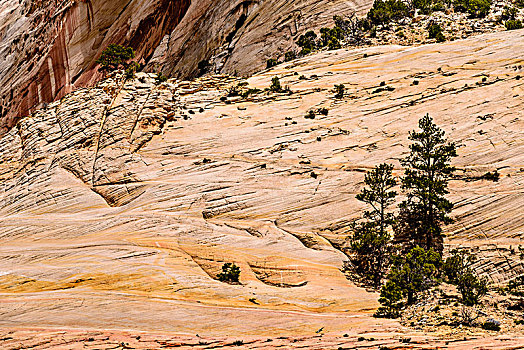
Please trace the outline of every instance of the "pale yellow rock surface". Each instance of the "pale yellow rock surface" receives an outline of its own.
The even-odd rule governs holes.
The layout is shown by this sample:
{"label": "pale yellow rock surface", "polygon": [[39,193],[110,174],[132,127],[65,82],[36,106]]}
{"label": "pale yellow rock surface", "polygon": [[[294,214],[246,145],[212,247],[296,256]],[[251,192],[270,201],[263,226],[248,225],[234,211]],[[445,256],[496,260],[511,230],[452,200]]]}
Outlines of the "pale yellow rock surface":
{"label": "pale yellow rock surface", "polygon": [[[363,172],[380,162],[392,162],[401,175],[398,159],[408,153],[408,131],[416,128],[418,119],[428,112],[452,140],[461,144],[455,164],[460,176],[452,182],[450,198],[456,203],[455,223],[446,228],[448,246],[459,244],[478,247],[479,270],[500,283],[523,271],[522,260],[508,249],[522,243],[524,188],[524,80],[516,77],[524,74],[524,30],[477,36],[467,40],[410,48],[391,46],[325,52],[284,64],[248,79],[252,87],[266,88],[275,74],[294,94],[264,94],[226,104],[220,100],[229,85],[241,81],[222,76],[190,83],[173,81],[158,86],[151,75],[140,74],[136,80],[123,84],[117,77],[67,96],[22,121],[0,140],[0,307],[2,335],[17,328],[49,327],[183,333],[208,337],[307,337],[309,343],[320,328],[337,342],[343,333],[376,332],[398,341],[398,334],[410,333],[395,321],[371,318],[378,296],[355,286],[340,271],[346,256],[339,250],[347,234],[347,223],[363,210],[354,197],[362,187]],[[234,262],[241,267],[241,285],[228,285],[214,279],[224,262]],[[501,175],[500,181],[465,180],[497,169]],[[326,106],[330,113],[312,120],[303,118],[308,110]],[[347,92],[343,100],[333,99],[332,87],[343,82]],[[393,91],[374,92],[383,80]],[[470,350],[483,336],[479,335],[467,345]],[[503,343],[489,340],[494,348],[505,348]],[[429,349],[437,339],[425,336]],[[17,330],[15,336],[24,337],[30,331]]]}

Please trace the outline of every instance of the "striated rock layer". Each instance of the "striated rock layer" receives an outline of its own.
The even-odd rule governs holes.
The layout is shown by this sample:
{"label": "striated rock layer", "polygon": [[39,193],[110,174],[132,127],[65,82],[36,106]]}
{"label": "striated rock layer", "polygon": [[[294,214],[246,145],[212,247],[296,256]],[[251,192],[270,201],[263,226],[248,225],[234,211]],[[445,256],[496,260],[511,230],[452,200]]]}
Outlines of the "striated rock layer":
{"label": "striated rock layer", "polygon": [[[473,248],[480,258],[476,268],[498,284],[524,271],[522,260],[514,250],[523,238],[524,168],[524,78],[524,30],[411,48],[392,46],[324,52],[284,64],[248,80],[251,87],[266,88],[275,74],[292,89],[293,94],[257,94],[246,100],[236,97],[223,102],[228,87],[242,81],[221,75],[193,82],[174,81],[158,85],[153,76],[142,73],[129,82],[116,75],[94,87],[79,90],[25,118],[0,139],[0,327],[57,327],[175,332],[208,336],[311,336],[320,329],[329,334],[380,332],[391,335],[409,332],[394,321],[371,318],[378,296],[354,285],[339,271],[346,257],[340,250],[345,244],[349,220],[358,216],[363,207],[353,198],[362,185],[364,171],[383,161],[394,163],[396,176],[401,173],[398,159],[408,154],[408,135],[422,115],[429,112],[452,140],[460,143],[457,160],[458,177],[450,184],[456,222],[446,228],[447,246],[462,245]],[[235,262],[242,269],[239,286],[218,282],[217,276],[224,262]],[[342,100],[333,98],[333,84],[345,83],[346,95]],[[497,182],[478,179],[484,173],[498,169],[502,178]],[[307,110],[327,107],[330,114],[304,119]],[[503,333],[516,326],[502,319]]]}
{"label": "striated rock layer", "polygon": [[216,56],[216,70],[231,73],[248,74],[263,67],[266,60],[278,50],[287,50],[293,43],[293,38],[307,30],[331,23],[333,14],[343,14],[357,10],[361,12],[371,5],[371,1],[356,2],[344,0],[331,1],[323,0],[286,1],[282,0],[260,1],[230,0],[211,1],[205,0],[192,1],[188,0],[78,0],[74,1],[8,0],[0,3],[0,134],[12,127],[18,120],[36,108],[60,98],[77,88],[91,85],[102,77],[97,71],[95,61],[106,46],[112,42],[132,46],[137,52],[138,60],[148,64],[148,70],[162,69],[165,73],[184,78],[196,74],[199,61]]}

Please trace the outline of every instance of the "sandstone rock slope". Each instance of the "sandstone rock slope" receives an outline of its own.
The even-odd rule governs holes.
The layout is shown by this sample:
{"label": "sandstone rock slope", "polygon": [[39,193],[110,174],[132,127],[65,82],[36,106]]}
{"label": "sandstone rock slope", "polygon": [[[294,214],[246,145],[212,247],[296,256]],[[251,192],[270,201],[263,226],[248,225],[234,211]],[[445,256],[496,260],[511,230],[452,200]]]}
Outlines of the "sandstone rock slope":
{"label": "sandstone rock slope", "polygon": [[[311,336],[324,326],[324,332],[341,335],[345,332],[406,332],[397,322],[370,318],[378,296],[355,286],[339,271],[346,256],[338,249],[344,245],[347,223],[362,210],[354,197],[362,184],[363,172],[381,161],[392,162],[400,175],[398,159],[407,153],[407,136],[422,115],[429,112],[452,140],[459,142],[458,176],[451,184],[451,198],[456,204],[455,223],[447,228],[447,244],[472,246],[481,258],[477,268],[496,282],[503,282],[524,270],[521,258],[512,249],[522,242],[524,190],[523,86],[524,36],[523,30],[481,36],[465,40],[410,48],[386,46],[321,53],[281,65],[247,80],[251,87],[266,88],[275,74],[294,92],[290,94],[261,93],[247,98],[221,98],[242,79],[216,76],[189,82],[172,80],[158,85],[152,75],[140,73],[136,79],[127,81],[117,74],[92,88],[81,89],[23,119],[0,139],[0,325],[6,327],[56,327],[124,329],[224,336]],[[216,279],[223,262],[234,262],[241,267],[241,285],[224,284]],[[307,110],[328,107],[328,115],[305,120]],[[347,85],[344,99],[334,99],[331,89],[338,83]],[[497,169],[502,176],[498,182],[478,179],[483,173]]]}

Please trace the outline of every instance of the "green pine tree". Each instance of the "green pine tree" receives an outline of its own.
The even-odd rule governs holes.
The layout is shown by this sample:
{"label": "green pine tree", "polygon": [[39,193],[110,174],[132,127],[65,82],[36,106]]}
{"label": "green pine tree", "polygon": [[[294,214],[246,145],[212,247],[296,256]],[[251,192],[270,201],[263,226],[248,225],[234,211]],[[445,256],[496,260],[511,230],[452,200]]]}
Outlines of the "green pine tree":
{"label": "green pine tree", "polygon": [[407,243],[407,247],[420,246],[427,250],[433,248],[441,254],[443,248],[442,225],[450,223],[451,219],[448,215],[454,206],[445,196],[448,192],[448,182],[455,169],[450,164],[451,159],[457,156],[456,145],[444,138],[444,132],[435,124],[430,116],[426,115],[419,122],[420,131],[411,131],[409,138],[413,142],[410,146],[410,154],[400,162],[406,167],[405,174],[402,180],[402,189],[406,191],[408,197],[400,206],[400,211],[395,231],[397,240]]}
{"label": "green pine tree", "polygon": [[96,61],[96,63],[100,64],[102,70],[106,70],[110,71],[115,70],[122,67],[127,68],[128,64],[126,62],[135,57],[135,53],[133,49],[129,47],[124,47],[120,45],[116,44],[110,44],[107,48],[103,50],[101,55]]}
{"label": "green pine tree", "polygon": [[418,246],[411,249],[407,254],[395,256],[393,264],[387,276],[388,280],[381,290],[381,297],[379,301],[383,306],[377,310],[376,316],[381,317],[397,317],[404,304],[404,300],[409,305],[417,301],[420,293],[432,287],[437,284],[442,263],[440,254],[431,249],[427,251]]}
{"label": "green pine tree", "polygon": [[350,240],[350,247],[351,255],[350,259],[352,270],[365,282],[375,287],[380,286],[389,264],[389,257],[391,253],[391,236],[387,229],[393,224],[394,217],[392,213],[388,212],[389,207],[392,205],[397,194],[392,188],[397,184],[392,174],[393,166],[388,164],[380,164],[366,174],[364,181],[366,185],[356,197],[360,201],[366,203],[371,209],[364,212],[364,222],[352,224],[353,234]]}

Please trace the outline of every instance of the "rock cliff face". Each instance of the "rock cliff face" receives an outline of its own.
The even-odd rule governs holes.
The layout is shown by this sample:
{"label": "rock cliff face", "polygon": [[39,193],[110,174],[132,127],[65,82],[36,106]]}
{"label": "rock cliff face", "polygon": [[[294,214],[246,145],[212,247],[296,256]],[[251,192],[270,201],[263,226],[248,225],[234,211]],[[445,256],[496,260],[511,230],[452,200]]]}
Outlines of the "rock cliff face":
{"label": "rock cliff face", "polygon": [[286,51],[293,47],[297,36],[308,30],[313,30],[325,26],[333,26],[333,15],[343,15],[352,13],[363,14],[372,6],[373,0],[342,0],[320,1],[302,0],[298,1],[278,0],[265,1],[239,0],[200,0],[192,3],[177,29],[159,47],[155,59],[150,62],[150,67],[157,67],[172,76],[180,78],[195,76],[198,72],[197,66],[200,61],[213,59],[212,71],[231,74],[249,75],[265,67],[267,58],[283,57]]}
{"label": "rock cliff face", "polygon": [[299,1],[191,0],[88,0],[66,1],[8,0],[0,3],[0,134],[14,125],[18,119],[36,108],[60,98],[77,88],[91,85],[102,77],[96,70],[95,60],[109,43],[118,43],[128,45],[136,49],[140,61],[148,64],[147,69],[152,70],[160,69],[171,75],[184,78],[196,74],[199,61],[216,56],[216,71],[243,74],[250,73],[263,67],[266,59],[276,51],[289,49],[297,33],[331,23],[332,14],[341,14],[356,10],[361,12],[371,1],[353,2],[344,0],[330,1]]}
{"label": "rock cliff face", "polygon": [[136,49],[139,59],[146,60],[150,57],[164,36],[172,31],[184,15],[189,6],[189,0],[160,0],[138,1],[130,0],[37,1],[25,0],[21,1],[5,1],[0,4],[0,113],[0,134],[12,126],[18,119],[36,108],[61,97],[79,87],[90,85],[101,77],[97,71],[95,61],[105,47],[111,43],[119,43],[131,46]]}
{"label": "rock cliff face", "polygon": [[[339,271],[346,257],[339,249],[345,244],[348,222],[363,210],[354,197],[361,187],[364,171],[383,161],[394,163],[396,176],[401,172],[398,160],[408,152],[408,133],[424,113],[429,113],[453,141],[459,142],[458,177],[452,181],[450,197],[455,204],[455,223],[446,228],[446,246],[462,245],[474,249],[479,258],[476,268],[499,284],[524,271],[523,261],[512,249],[522,242],[524,190],[523,86],[524,34],[520,30],[413,48],[386,46],[324,52],[281,65],[247,80],[251,87],[266,88],[275,74],[294,92],[290,94],[261,93],[246,99],[235,97],[224,100],[228,88],[242,79],[217,76],[190,82],[172,80],[158,85],[153,76],[141,72],[136,80],[125,81],[117,75],[91,88],[81,89],[25,118],[0,139],[0,327],[69,327],[89,329],[135,329],[215,336],[260,336],[254,343],[279,335],[310,336],[322,328],[333,336],[330,345],[319,345],[319,339],[301,338],[297,343],[313,348],[330,348],[332,344],[343,344],[342,333],[380,333],[390,340],[379,345],[398,343],[398,332],[411,333],[394,321],[370,318],[378,296],[355,286]],[[241,286],[218,282],[217,276],[224,262],[234,262],[241,267]],[[329,109],[328,115],[305,120],[306,111],[323,107]],[[335,99],[331,90],[336,83],[346,84],[345,99]],[[501,177],[497,183],[480,178],[484,173],[498,169]],[[502,321],[503,333],[518,326]],[[439,344],[437,339],[426,337],[423,344]],[[53,342],[55,337],[44,332],[40,335]],[[161,348],[143,342],[143,348]],[[508,345],[493,342],[494,348]]]}

